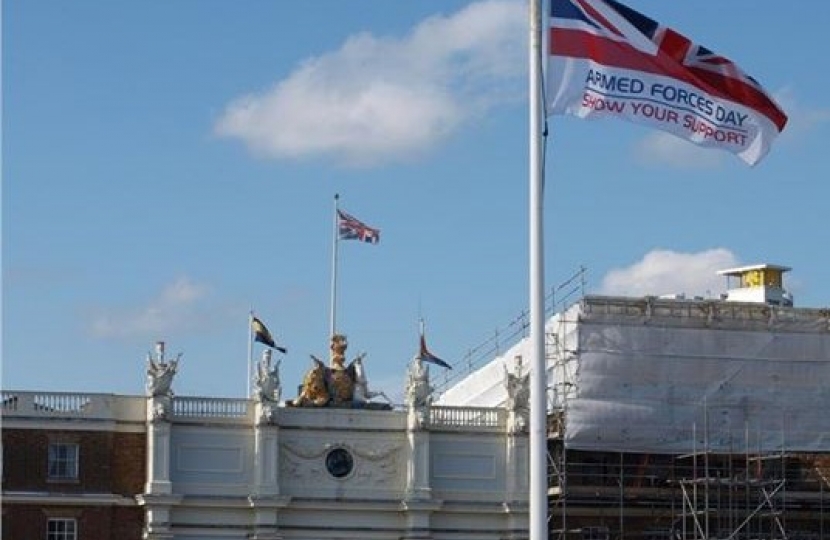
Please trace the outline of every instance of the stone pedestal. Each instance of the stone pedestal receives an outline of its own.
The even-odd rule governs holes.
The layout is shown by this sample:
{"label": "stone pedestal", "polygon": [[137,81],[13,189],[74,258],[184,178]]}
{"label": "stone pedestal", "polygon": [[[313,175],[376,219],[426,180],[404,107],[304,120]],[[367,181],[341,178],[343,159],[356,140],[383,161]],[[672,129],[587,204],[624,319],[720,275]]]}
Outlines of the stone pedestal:
{"label": "stone pedestal", "polygon": [[286,507],[290,502],[290,497],[270,496],[257,496],[253,495],[249,498],[249,502],[253,510],[253,523],[252,532],[248,538],[252,540],[282,540],[283,536],[279,531],[278,527],[279,517],[279,509]]}
{"label": "stone pedestal", "polygon": [[410,406],[408,413],[409,414],[407,434],[407,456],[406,499],[410,501],[424,501],[431,499],[430,476],[430,433],[426,428],[424,419],[429,415],[427,407],[419,408]]}
{"label": "stone pedestal", "polygon": [[171,540],[174,536],[170,526],[171,520],[171,508],[181,502],[181,496],[159,495],[143,494],[136,497],[138,505],[145,507],[145,514],[146,518],[145,525],[142,537],[146,540]]}
{"label": "stone pedestal", "polygon": [[273,423],[277,417],[277,409],[275,404],[258,402],[255,405],[254,446],[254,482],[252,494],[259,497],[275,496],[279,494],[279,470],[278,463],[279,427]]}
{"label": "stone pedestal", "polygon": [[147,398],[147,479],[145,487],[145,494],[172,494],[172,484],[170,480],[170,440],[171,426],[167,418],[172,414],[172,398],[168,396],[156,396]]}

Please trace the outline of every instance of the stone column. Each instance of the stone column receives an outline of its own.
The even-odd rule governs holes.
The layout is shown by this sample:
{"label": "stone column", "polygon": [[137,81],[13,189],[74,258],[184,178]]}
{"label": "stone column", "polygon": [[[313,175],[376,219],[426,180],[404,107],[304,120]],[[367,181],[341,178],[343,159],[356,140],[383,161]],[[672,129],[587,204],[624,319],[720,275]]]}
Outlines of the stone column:
{"label": "stone column", "polygon": [[430,434],[426,426],[429,410],[429,406],[417,407],[410,405],[408,410],[407,447],[407,462],[406,499],[410,501],[422,501],[431,499],[430,476]]}
{"label": "stone column", "polygon": [[182,498],[180,495],[164,495],[142,494],[135,497],[139,505],[145,507],[145,525],[142,537],[145,540],[172,540],[174,537],[171,527],[171,509],[180,503]]}
{"label": "stone column", "polygon": [[280,495],[279,480],[279,405],[281,394],[281,388],[279,378],[279,362],[272,366],[271,350],[265,350],[257,368],[257,372],[254,382],[254,448],[253,483],[249,503],[253,511],[252,531],[249,540],[279,540],[283,538],[278,529],[279,521],[278,517],[279,509],[287,505],[291,499]]}
{"label": "stone column", "polygon": [[254,477],[253,494],[260,496],[270,496],[279,494],[279,475],[278,462],[279,426],[270,423],[271,419],[276,419],[277,409],[271,404],[259,401],[254,404],[255,411],[254,438]]}
{"label": "stone column", "polygon": [[505,487],[504,510],[507,516],[507,533],[506,540],[523,538],[527,538],[529,508],[528,504],[529,486],[529,443],[527,431],[514,429],[517,423],[515,418],[511,418],[517,413],[513,411],[508,411],[508,419],[506,432],[505,477]]}
{"label": "stone column", "polygon": [[172,398],[168,396],[152,396],[147,399],[147,480],[144,493],[151,494],[172,494],[172,484],[170,479],[171,427],[168,417],[172,412]]}
{"label": "stone column", "polygon": [[145,527],[143,536],[145,540],[168,540],[174,538],[170,527],[171,519],[171,509],[180,502],[181,496],[173,495],[173,487],[170,475],[171,465],[171,437],[173,409],[173,398],[172,383],[180,356],[168,362],[164,356],[164,342],[156,342],[155,357],[148,354],[147,365],[147,386],[146,419],[147,433],[146,470],[147,477],[144,493],[136,498],[140,506],[145,506]]}
{"label": "stone column", "polygon": [[507,516],[507,533],[506,540],[517,538],[526,538],[528,533],[529,501],[529,439],[528,435],[529,417],[529,373],[523,373],[521,356],[514,358],[514,365],[512,374],[505,365],[504,378],[507,393],[505,427],[506,444],[505,451],[505,488],[504,509]]}
{"label": "stone column", "polygon": [[431,514],[441,507],[441,501],[413,501],[407,500],[402,503],[402,509],[406,514],[406,530],[399,540],[430,540],[434,537],[431,534]]}

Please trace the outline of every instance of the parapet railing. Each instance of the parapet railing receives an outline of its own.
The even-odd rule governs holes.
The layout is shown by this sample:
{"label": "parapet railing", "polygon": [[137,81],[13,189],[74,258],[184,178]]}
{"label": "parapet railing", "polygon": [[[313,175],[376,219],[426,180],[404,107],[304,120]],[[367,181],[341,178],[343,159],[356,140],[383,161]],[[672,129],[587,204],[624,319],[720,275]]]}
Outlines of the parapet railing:
{"label": "parapet railing", "polygon": [[429,410],[429,427],[468,428],[501,428],[505,426],[507,417],[506,410],[502,408],[476,407],[466,407],[432,406]]}
{"label": "parapet railing", "polygon": [[7,413],[19,413],[30,412],[46,414],[54,413],[61,415],[69,414],[84,415],[91,412],[93,405],[93,398],[100,397],[91,394],[59,393],[8,392],[4,391],[0,394],[2,401],[2,412]]}
{"label": "parapet railing", "polygon": [[[477,345],[469,349],[459,361],[452,363],[453,371],[444,370],[440,377],[433,381],[435,392],[439,394],[463,379],[468,375],[500,355],[522,339],[528,336],[529,328],[529,314],[528,310],[523,310],[520,314],[502,328],[496,330]],[[561,312],[581,298],[585,296],[587,284],[587,268],[582,266],[576,272],[563,282],[553,287],[546,293],[544,302],[546,319],[556,313]]]}
{"label": "parapet railing", "polygon": [[4,417],[74,418],[96,420],[134,420],[143,418],[142,398],[133,396],[116,396],[112,394],[61,392],[44,392],[10,391],[5,390],[0,393],[0,408]]}
{"label": "parapet railing", "polygon": [[175,417],[198,417],[221,418],[243,418],[248,416],[250,401],[246,399],[232,398],[188,397],[176,397],[173,401],[173,413]]}
{"label": "parapet railing", "polygon": [[[146,396],[121,396],[110,394],[50,392],[1,391],[0,396],[0,407],[5,418],[69,418],[95,420],[138,421],[143,422],[146,418]],[[173,418],[181,420],[201,418],[236,423],[249,421],[253,412],[253,400],[234,398],[177,396],[173,398]],[[428,426],[435,428],[501,430],[506,424],[507,412],[504,408],[440,406],[431,406],[429,410]],[[392,414],[406,414],[405,410],[395,410]],[[284,408],[285,413],[293,409]],[[337,410],[320,408],[327,411]],[[296,409],[306,411],[314,409]]]}

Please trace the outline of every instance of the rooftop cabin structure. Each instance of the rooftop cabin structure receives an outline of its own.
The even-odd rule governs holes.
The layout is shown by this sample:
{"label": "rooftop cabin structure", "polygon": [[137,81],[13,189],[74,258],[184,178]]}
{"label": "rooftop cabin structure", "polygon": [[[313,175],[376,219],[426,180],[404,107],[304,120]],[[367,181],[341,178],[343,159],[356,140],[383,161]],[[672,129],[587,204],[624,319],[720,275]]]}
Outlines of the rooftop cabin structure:
{"label": "rooftop cabin structure", "polygon": [[[783,287],[783,274],[792,268],[773,264],[758,264],[718,271],[718,275],[727,276],[728,290],[724,297],[727,301],[764,303],[771,305],[793,307],[793,296]],[[732,287],[731,282],[735,280],[739,281],[737,287]]]}

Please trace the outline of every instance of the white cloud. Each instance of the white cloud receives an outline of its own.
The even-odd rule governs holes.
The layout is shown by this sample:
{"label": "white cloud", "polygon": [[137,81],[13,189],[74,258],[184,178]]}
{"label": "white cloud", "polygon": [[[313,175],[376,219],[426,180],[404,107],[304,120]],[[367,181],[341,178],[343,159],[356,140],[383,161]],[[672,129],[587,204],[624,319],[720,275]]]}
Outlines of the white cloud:
{"label": "white cloud", "polygon": [[91,330],[94,336],[102,338],[118,338],[141,337],[153,340],[166,335],[191,329],[203,322],[199,307],[208,292],[205,286],[194,283],[187,277],[180,277],[161,291],[158,296],[143,307],[117,310],[102,310],[92,319]]}
{"label": "white cloud", "polygon": [[816,129],[820,128],[824,124],[830,123],[830,108],[812,107],[808,107],[801,103],[795,98],[794,91],[789,87],[781,90],[775,94],[775,99],[788,116],[788,122],[781,136],[783,138],[789,139],[801,137]]}
{"label": "white cloud", "polygon": [[423,21],[403,38],[377,37],[367,32],[351,36],[340,49],[306,60],[292,73],[268,91],[239,97],[229,104],[214,128],[218,135],[242,139],[252,151],[263,156],[294,159],[323,156],[354,165],[367,165],[408,159],[433,147],[452,133],[495,106],[521,97],[525,70],[526,8],[523,2],[512,0],[488,0],[472,4],[450,16],[435,16]]}
{"label": "white cloud", "polygon": [[635,156],[640,163],[651,165],[668,165],[674,168],[693,169],[704,169],[717,167],[731,156],[725,152],[699,146],[666,132],[655,131],[644,137],[635,147]]}
{"label": "white cloud", "polygon": [[632,296],[675,294],[684,294],[688,297],[700,296],[705,298],[718,297],[721,292],[725,292],[725,278],[716,275],[716,271],[740,265],[737,258],[731,251],[724,248],[717,248],[695,253],[683,253],[667,250],[655,249],[648,253],[639,261],[628,267],[610,270],[604,277],[600,289],[601,294]]}

